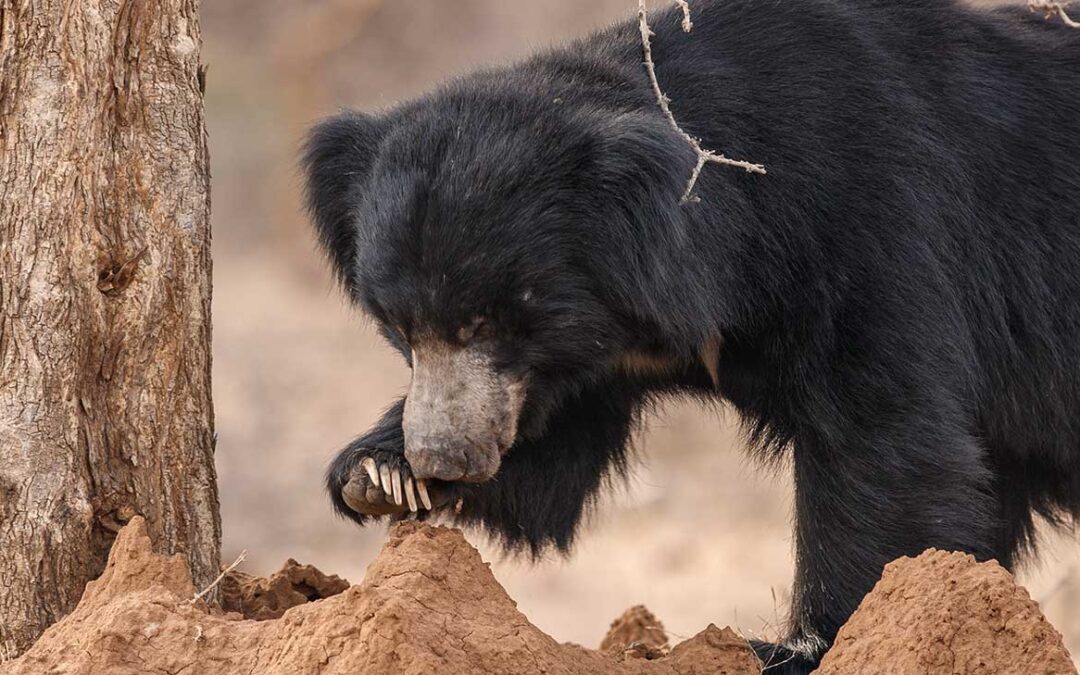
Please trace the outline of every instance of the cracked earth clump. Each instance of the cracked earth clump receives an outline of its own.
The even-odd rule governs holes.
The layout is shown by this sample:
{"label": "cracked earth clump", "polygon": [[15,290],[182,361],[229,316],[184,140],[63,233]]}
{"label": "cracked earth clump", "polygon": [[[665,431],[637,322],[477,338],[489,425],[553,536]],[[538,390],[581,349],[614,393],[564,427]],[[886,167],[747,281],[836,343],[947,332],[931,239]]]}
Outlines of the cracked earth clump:
{"label": "cracked earth clump", "polygon": [[119,533],[102,576],[89,584],[76,610],[49,629],[21,658],[0,664],[0,675],[74,674],[213,673],[396,675],[430,675],[435,672],[504,675],[545,672],[550,674],[695,675],[700,672],[757,675],[761,668],[746,643],[732,632],[711,627],[674,648],[669,655],[651,661],[626,652],[595,650],[558,643],[531,624],[517,609],[473,547],[455,530],[412,523],[395,525],[382,552],[369,567],[364,582],[328,598],[296,605],[274,620],[254,621],[233,613],[211,612],[203,602],[192,602],[195,592],[183,558],[153,554],[143,519],[137,517]]}
{"label": "cracked earth clump", "polygon": [[[915,558],[901,558],[886,566],[882,578],[841,630],[833,647],[816,672],[821,675],[839,675],[864,672],[886,672],[898,675],[1008,674],[1073,675],[1077,673],[1063,644],[1061,636],[1048,622],[1024,588],[1017,586],[1012,576],[995,562],[977,563],[971,555],[930,550]],[[869,669],[867,664],[882,664]]]}
{"label": "cracked earth clump", "polygon": [[348,589],[351,584],[337,575],[327,575],[311,565],[303,565],[290,558],[279,571],[266,578],[239,571],[230,571],[223,578],[219,586],[222,608],[226,611],[236,612],[249,619],[266,620],[280,618],[288,608],[334,596]]}

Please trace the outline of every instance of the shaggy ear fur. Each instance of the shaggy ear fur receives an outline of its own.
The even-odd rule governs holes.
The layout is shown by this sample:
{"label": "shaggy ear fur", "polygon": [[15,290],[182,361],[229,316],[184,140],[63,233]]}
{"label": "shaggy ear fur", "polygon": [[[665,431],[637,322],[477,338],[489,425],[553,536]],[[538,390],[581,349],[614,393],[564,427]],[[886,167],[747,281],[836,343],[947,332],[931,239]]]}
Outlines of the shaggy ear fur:
{"label": "shaggy ear fur", "polygon": [[606,189],[618,186],[637,198],[637,205],[650,204],[649,210],[672,210],[679,206],[681,196],[695,161],[694,153],[681,137],[676,134],[658,110],[645,112],[635,111],[607,117],[597,120],[596,131],[600,138],[599,172],[602,179],[609,182]]}
{"label": "shaggy ear fur", "polygon": [[305,144],[302,161],[306,182],[306,204],[314,222],[319,242],[330,259],[339,280],[348,287],[351,280],[350,268],[355,254],[356,229],[352,216],[363,185],[366,181],[378,152],[378,146],[385,132],[383,120],[359,112],[347,111],[322,121],[311,130]]}
{"label": "shaggy ear fur", "polygon": [[[694,265],[688,263],[699,243],[690,228],[692,215],[699,210],[695,205],[683,206],[681,200],[696,160],[695,154],[683,138],[673,131],[658,110],[620,114],[597,128],[599,142],[595,155],[591,188],[598,194],[617,196],[603,213],[606,256],[594,264],[611,297],[618,298],[621,309],[637,320],[659,327],[667,337],[683,345],[700,345],[710,337],[699,317],[718,315],[713,303],[718,294],[705,287]],[[714,189],[708,196],[714,203],[728,203],[729,195]],[[713,188],[714,184],[705,179],[700,189]],[[627,268],[635,270],[633,275],[626,275]]]}

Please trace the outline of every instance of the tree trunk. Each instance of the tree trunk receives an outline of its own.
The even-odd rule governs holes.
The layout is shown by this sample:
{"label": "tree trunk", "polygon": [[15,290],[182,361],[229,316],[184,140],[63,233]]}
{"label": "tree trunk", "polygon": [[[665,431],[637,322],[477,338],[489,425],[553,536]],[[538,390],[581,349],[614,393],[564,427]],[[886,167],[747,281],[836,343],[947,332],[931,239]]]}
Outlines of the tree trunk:
{"label": "tree trunk", "polygon": [[199,59],[198,0],[0,0],[0,659],[22,652],[47,626],[74,607],[87,581],[100,574],[116,529],[137,513],[145,516],[157,549],[189,558],[197,585],[207,584],[219,570],[220,525],[213,455],[213,418],[210,389],[210,281],[209,178]]}

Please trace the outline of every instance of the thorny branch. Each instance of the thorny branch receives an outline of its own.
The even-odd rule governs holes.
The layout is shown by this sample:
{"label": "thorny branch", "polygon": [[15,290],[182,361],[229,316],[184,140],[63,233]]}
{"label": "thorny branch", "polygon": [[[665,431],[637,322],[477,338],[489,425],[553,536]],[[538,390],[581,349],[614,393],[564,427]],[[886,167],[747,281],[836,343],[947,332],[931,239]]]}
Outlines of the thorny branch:
{"label": "thorny branch", "polygon": [[1068,15],[1063,4],[1058,2],[1051,2],[1039,0],[1030,0],[1027,6],[1030,11],[1042,11],[1047,19],[1051,18],[1054,14],[1058,15],[1063,23],[1068,26],[1073,28],[1080,29],[1080,22],[1073,19]]}
{"label": "thorny branch", "polygon": [[[645,0],[639,0],[639,23],[644,55],[644,63],[659,106],[672,128],[684,138],[697,155],[697,162],[680,203],[697,202],[701,199],[693,194],[694,187],[705,165],[710,162],[738,167],[752,173],[766,174],[766,169],[762,165],[729,158],[720,153],[702,148],[698,139],[691,136],[679,126],[669,106],[671,101],[663,92],[658,81],[652,56],[651,42],[652,32],[648,24]],[[683,12],[682,29],[686,32],[691,32],[693,25],[687,0],[675,0]]]}

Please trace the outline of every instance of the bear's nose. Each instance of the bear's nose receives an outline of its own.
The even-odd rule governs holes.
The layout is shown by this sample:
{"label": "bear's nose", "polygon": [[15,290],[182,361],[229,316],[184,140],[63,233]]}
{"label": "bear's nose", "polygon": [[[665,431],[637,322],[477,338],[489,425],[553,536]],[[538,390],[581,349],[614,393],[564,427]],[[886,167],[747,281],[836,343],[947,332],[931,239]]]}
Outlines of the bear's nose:
{"label": "bear's nose", "polygon": [[437,479],[445,481],[460,481],[469,473],[469,464],[468,455],[459,443],[450,443],[441,439],[428,437],[419,439],[407,445],[405,455],[415,478],[419,480]]}
{"label": "bear's nose", "polygon": [[494,477],[498,470],[501,462],[501,455],[495,442],[478,442],[470,437],[451,436],[426,436],[407,438],[405,448],[405,456],[416,479],[421,480],[435,479],[447,481],[483,482]]}

